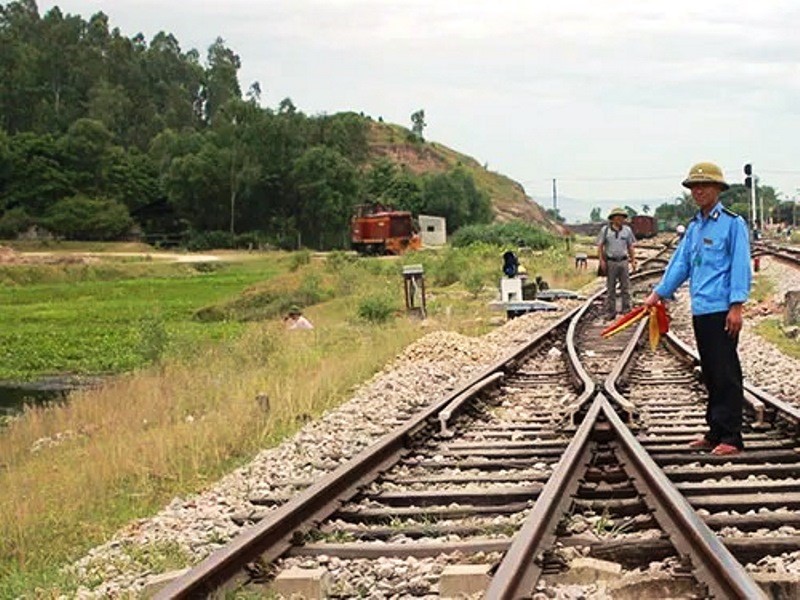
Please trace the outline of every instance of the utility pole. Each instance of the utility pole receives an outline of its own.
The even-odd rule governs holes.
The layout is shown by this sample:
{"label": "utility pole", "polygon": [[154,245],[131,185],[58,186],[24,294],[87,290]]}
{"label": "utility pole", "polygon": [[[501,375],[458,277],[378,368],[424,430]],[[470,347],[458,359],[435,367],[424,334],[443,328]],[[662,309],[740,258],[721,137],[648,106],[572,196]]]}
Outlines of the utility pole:
{"label": "utility pole", "polygon": [[552,178],[552,188],[553,204],[553,208],[556,212],[556,214],[558,209],[557,204],[557,182],[556,178]]}
{"label": "utility pole", "polygon": [[[756,179],[752,174],[752,165],[748,163],[744,165],[745,183],[745,187],[750,190],[751,200],[750,198],[751,209],[750,213],[751,217],[751,229],[755,232],[758,228],[758,219],[756,199]],[[762,224],[763,222],[763,210],[762,212]]]}

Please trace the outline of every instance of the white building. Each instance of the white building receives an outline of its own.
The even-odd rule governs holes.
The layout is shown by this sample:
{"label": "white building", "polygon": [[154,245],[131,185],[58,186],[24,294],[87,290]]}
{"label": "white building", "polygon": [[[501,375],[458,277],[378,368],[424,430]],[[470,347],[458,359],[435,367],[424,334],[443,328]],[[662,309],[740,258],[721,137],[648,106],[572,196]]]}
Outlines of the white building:
{"label": "white building", "polygon": [[420,230],[420,235],[421,241],[424,246],[440,246],[446,244],[446,219],[442,217],[423,215],[419,215],[418,219]]}

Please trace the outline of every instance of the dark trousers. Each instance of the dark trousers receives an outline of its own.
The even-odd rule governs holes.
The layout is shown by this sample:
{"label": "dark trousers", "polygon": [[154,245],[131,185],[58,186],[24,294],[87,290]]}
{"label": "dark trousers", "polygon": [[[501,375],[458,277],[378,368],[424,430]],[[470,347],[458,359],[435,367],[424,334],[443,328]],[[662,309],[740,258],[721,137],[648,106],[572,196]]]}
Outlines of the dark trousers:
{"label": "dark trousers", "polygon": [[724,329],[728,311],[693,317],[693,325],[697,346],[700,356],[703,379],[709,396],[706,414],[706,421],[709,427],[706,437],[711,443],[724,443],[743,448],[741,431],[744,400],[742,371],[737,351],[738,336],[732,339]]}

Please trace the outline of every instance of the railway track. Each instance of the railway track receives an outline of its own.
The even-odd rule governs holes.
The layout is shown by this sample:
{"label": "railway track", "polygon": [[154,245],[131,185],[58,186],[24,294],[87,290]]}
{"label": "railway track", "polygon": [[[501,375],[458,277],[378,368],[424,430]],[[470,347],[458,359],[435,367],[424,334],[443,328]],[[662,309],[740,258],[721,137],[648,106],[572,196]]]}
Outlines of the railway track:
{"label": "railway track", "polygon": [[795,267],[800,267],[800,248],[793,246],[782,244],[772,241],[762,241],[754,245],[753,254],[754,258],[761,255],[769,255],[780,261],[791,265]]}
{"label": "railway track", "polygon": [[[796,451],[800,416],[795,408],[752,388],[748,390],[747,452],[738,457],[719,457],[687,451],[685,443],[703,432],[702,393],[692,352],[674,336],[655,352],[643,348],[643,324],[604,341],[599,335],[600,293],[476,376],[461,389],[408,419],[402,426],[318,482],[297,482],[299,493],[291,498],[253,497],[253,510],[242,518],[253,524],[244,534],[160,591],[158,598],[193,598],[240,586],[320,585],[331,597],[428,597],[485,592],[488,598],[550,597],[564,586],[584,585],[586,595],[604,590],[612,597],[632,597],[658,590],[662,597],[777,598],[797,590],[791,577],[751,574],[743,567],[800,547],[792,528],[800,526],[800,458]],[[660,272],[647,269],[635,278],[634,296],[643,296]]]}

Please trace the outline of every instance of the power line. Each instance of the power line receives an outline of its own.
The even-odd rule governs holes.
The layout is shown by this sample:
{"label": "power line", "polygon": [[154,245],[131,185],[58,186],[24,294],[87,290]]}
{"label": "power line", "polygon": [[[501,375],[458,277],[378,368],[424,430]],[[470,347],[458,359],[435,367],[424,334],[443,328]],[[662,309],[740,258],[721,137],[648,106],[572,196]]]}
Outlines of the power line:
{"label": "power line", "polygon": [[800,175],[800,171],[796,170],[771,170],[759,169],[759,172],[767,174],[783,174],[796,175]]}
{"label": "power line", "polygon": [[[561,181],[582,182],[609,181],[607,182],[645,181],[675,180],[675,175],[670,175],[668,176],[656,176],[634,177],[559,177],[555,178]],[[547,181],[551,181],[553,178],[543,178],[541,179],[525,180],[521,182],[522,184]]]}
{"label": "power line", "polygon": [[[559,181],[578,182],[626,182],[649,181],[676,181],[676,174],[669,175],[655,175],[651,176],[625,177],[556,177]],[[763,174],[788,175],[800,175],[800,170],[759,169],[759,172]],[[552,181],[553,178],[538,178],[521,181],[522,184],[548,181]]]}

